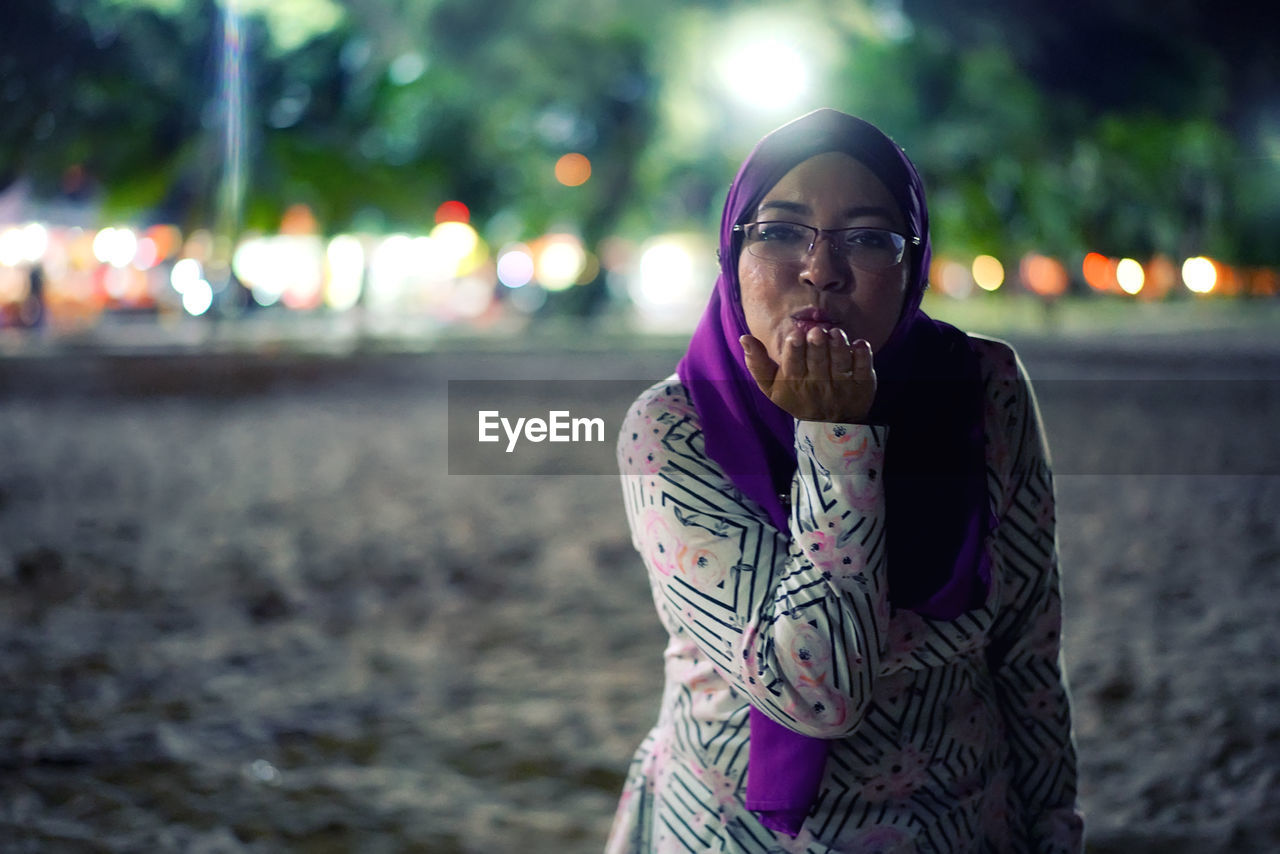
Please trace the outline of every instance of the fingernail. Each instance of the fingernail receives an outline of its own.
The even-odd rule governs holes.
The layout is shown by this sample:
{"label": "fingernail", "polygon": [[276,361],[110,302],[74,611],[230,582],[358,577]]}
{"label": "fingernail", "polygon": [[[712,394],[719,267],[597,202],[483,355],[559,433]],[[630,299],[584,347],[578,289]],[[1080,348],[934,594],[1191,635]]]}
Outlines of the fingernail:
{"label": "fingernail", "polygon": [[750,352],[750,348],[748,342],[748,336],[744,334],[739,339],[739,343],[742,348],[745,352]]}

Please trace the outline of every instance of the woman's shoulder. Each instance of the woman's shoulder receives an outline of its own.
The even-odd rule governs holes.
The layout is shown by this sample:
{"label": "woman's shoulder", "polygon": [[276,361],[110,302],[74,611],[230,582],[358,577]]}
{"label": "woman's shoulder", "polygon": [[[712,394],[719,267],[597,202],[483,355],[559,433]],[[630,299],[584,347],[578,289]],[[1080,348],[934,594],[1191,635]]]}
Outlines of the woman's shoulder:
{"label": "woman's shoulder", "polygon": [[635,421],[656,420],[664,416],[682,419],[696,419],[696,413],[687,390],[676,374],[672,375],[651,385],[642,392],[631,405],[624,419],[624,424]]}
{"label": "woman's shoulder", "polygon": [[688,393],[678,376],[674,374],[650,386],[640,394],[629,408],[621,423],[616,449],[620,469],[623,473],[651,475],[660,469],[669,452],[664,444],[674,436],[679,436],[686,444],[701,434],[698,419]]}
{"label": "woman's shoulder", "polygon": [[1016,379],[1022,372],[1021,364],[1014,348],[1010,343],[1001,339],[967,331],[966,335],[972,351],[978,360],[981,375],[988,384],[993,380]]}

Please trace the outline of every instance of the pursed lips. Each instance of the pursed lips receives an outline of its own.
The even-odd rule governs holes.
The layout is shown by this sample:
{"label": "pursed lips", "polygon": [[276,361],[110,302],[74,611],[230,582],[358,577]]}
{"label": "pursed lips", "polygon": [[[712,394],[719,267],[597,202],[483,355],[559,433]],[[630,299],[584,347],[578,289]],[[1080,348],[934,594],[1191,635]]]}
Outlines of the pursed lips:
{"label": "pursed lips", "polygon": [[802,335],[807,335],[810,329],[817,327],[827,331],[836,325],[835,321],[816,307],[810,306],[791,314],[791,319]]}

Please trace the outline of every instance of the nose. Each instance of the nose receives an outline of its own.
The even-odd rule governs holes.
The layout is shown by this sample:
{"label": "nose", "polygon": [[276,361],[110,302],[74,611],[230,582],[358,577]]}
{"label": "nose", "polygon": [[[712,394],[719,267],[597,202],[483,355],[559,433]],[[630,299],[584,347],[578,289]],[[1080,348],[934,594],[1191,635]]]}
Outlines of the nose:
{"label": "nose", "polygon": [[801,274],[803,283],[820,291],[841,289],[850,284],[852,279],[852,269],[843,253],[837,249],[835,242],[826,234],[820,234],[811,250],[806,257]]}

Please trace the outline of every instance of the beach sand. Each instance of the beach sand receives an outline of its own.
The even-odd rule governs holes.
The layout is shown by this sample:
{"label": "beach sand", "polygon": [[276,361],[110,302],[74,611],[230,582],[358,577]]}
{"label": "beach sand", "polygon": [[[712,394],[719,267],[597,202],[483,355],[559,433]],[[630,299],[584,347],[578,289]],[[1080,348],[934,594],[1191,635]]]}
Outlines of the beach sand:
{"label": "beach sand", "polygon": [[[610,379],[592,405],[620,417],[636,388],[673,370],[675,351],[445,354],[324,357],[249,354],[113,356],[89,353],[0,361],[0,851],[596,852],[601,849],[628,760],[657,713],[663,643],[643,569],[629,541],[616,475],[449,475],[447,380],[488,378]],[[1071,679],[1090,852],[1242,852],[1280,850],[1280,449],[1271,432],[1280,421],[1280,358],[1269,352],[1220,356],[1096,341],[1026,346],[1057,468],[1059,536],[1065,595],[1064,651]]]}

